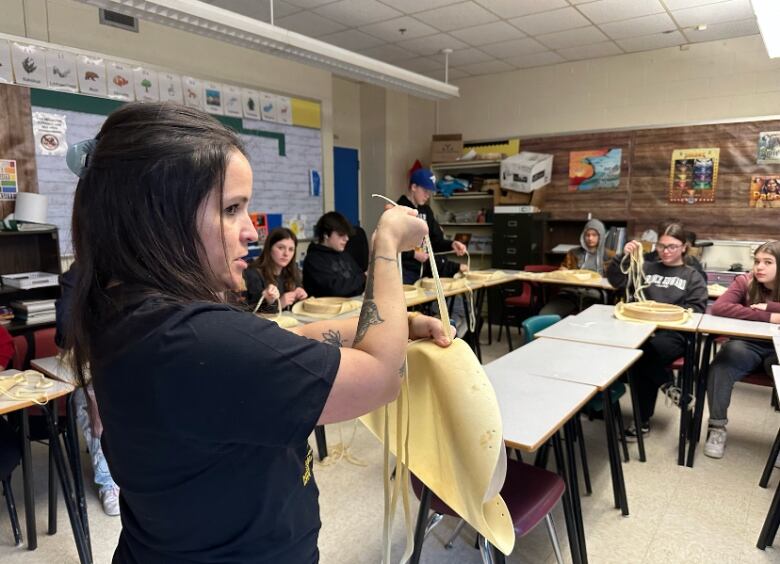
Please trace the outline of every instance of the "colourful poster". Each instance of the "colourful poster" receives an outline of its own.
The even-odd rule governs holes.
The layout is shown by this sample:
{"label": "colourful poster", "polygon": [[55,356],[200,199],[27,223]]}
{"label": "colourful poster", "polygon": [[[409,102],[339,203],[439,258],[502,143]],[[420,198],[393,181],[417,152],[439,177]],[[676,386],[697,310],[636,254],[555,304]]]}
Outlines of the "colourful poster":
{"label": "colourful poster", "polygon": [[757,155],[757,164],[775,164],[780,163],[780,131],[773,131],[769,132],[760,132],[759,137]]}
{"label": "colourful poster", "polygon": [[0,200],[10,200],[15,199],[18,191],[16,161],[12,160],[0,159]]}
{"label": "colourful poster", "polygon": [[751,177],[750,192],[750,207],[761,208],[780,208],[780,176],[755,176]]}
{"label": "colourful poster", "polygon": [[707,203],[714,202],[716,189],[719,159],[719,148],[697,148],[691,149],[673,150],[671,161],[669,189],[669,203],[685,203],[692,204],[705,202]]}
{"label": "colourful poster", "polygon": [[622,150],[619,148],[605,149],[582,151],[574,151],[570,153],[569,168],[569,191],[586,191],[596,189],[615,189],[619,186]]}

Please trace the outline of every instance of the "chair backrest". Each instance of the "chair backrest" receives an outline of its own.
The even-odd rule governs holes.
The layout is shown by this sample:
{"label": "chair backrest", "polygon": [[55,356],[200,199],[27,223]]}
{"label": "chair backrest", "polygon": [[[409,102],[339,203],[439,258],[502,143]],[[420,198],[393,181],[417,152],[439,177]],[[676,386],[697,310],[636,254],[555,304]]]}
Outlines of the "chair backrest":
{"label": "chair backrest", "polygon": [[54,356],[58,353],[58,350],[55,341],[55,337],[56,329],[53,327],[36,330],[33,334],[33,354],[34,358],[42,358]]}
{"label": "chair backrest", "polygon": [[554,324],[561,320],[560,316],[556,314],[551,315],[539,315],[530,317],[523,321],[522,324],[524,339],[524,344],[531,342],[535,337],[537,333]]}
{"label": "chair backrest", "polygon": [[26,370],[28,361],[28,349],[29,349],[27,337],[24,335],[17,335],[13,337],[14,353],[12,359],[12,365],[8,368],[13,368],[17,370]]}
{"label": "chair backrest", "polygon": [[540,272],[542,273],[546,272],[550,272],[558,270],[559,268],[558,266],[537,264],[538,265],[530,264],[524,266],[523,270],[527,272]]}

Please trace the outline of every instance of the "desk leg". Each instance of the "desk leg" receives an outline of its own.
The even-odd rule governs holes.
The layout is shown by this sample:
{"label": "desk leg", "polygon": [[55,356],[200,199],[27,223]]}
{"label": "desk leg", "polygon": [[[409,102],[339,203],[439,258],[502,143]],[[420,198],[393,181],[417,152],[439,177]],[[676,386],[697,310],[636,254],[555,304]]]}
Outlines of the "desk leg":
{"label": "desk leg", "polygon": [[576,430],[574,427],[574,423],[571,419],[564,425],[564,434],[566,441],[566,458],[569,469],[569,474],[572,478],[571,483],[571,493],[579,543],[581,560],[583,564],[588,563],[584,525],[581,509],[581,501],[579,491],[578,476],[574,443],[576,436]]}
{"label": "desk leg", "polygon": [[583,562],[581,554],[581,546],[579,541],[578,526],[573,503],[570,473],[567,465],[564,459],[559,433],[557,431],[552,437],[554,453],[557,468],[565,483],[566,489],[562,496],[564,513],[572,560],[573,564],[580,564]]}
{"label": "desk leg", "polygon": [[680,406],[680,424],[678,442],[678,465],[682,467],[685,463],[685,451],[687,444],[690,419],[690,414],[688,410],[688,399],[692,390],[694,371],[695,343],[695,334],[685,334],[685,349],[682,376]]}
{"label": "desk leg", "polygon": [[66,443],[66,448],[74,480],[75,491],[78,509],[88,547],[91,555],[91,543],[86,500],[85,495],[77,429],[76,420],[75,397],[75,393],[71,393],[68,397],[66,405],[66,420],[67,424]]}
{"label": "desk leg", "polygon": [[629,512],[621,459],[618,444],[619,442],[616,433],[616,424],[610,399],[609,389],[602,391],[604,410],[604,421],[606,430],[608,447],[612,474],[613,488],[615,495],[615,504],[616,508],[620,508],[623,516],[628,516]]}
{"label": "desk leg", "polygon": [[327,445],[325,430],[324,425],[315,425],[315,438],[318,451],[319,460],[321,461],[328,456]]}
{"label": "desk leg", "polygon": [[776,530],[775,522],[780,511],[780,485],[778,485],[767,515],[758,539],[756,547],[764,551],[767,546],[772,546]]}
{"label": "desk leg", "polygon": [[49,431],[49,445],[53,453],[60,482],[79,557],[80,564],[92,564],[91,551],[83,528],[83,524],[75,500],[71,480],[59,440],[57,421],[50,406],[46,405],[42,407],[47,419]]}
{"label": "desk leg", "polygon": [[696,383],[696,398],[692,431],[688,447],[687,460],[687,466],[692,468],[694,464],[695,452],[700,439],[703,420],[704,405],[707,386],[710,358],[711,353],[714,340],[714,335],[708,335],[705,342],[701,358],[699,360],[699,368],[697,372]]}
{"label": "desk leg", "polygon": [[431,500],[431,491],[425,484],[421,493],[419,510],[414,539],[414,549],[409,561],[410,564],[419,564],[423,544],[425,537],[426,524]]}
{"label": "desk leg", "polygon": [[25,509],[27,540],[28,550],[35,550],[37,547],[37,538],[34,495],[34,483],[32,466],[31,461],[31,453],[29,435],[29,430],[28,409],[23,409],[19,415],[20,419],[20,434],[22,449],[22,465]]}
{"label": "desk leg", "polygon": [[[639,411],[638,391],[635,384],[636,376],[633,369],[629,367],[628,374],[628,378],[631,396],[633,414],[635,429],[640,430],[641,428],[641,417]],[[644,440],[641,432],[637,432],[637,442],[639,454],[639,460],[642,462],[646,462],[646,458],[644,444]]]}

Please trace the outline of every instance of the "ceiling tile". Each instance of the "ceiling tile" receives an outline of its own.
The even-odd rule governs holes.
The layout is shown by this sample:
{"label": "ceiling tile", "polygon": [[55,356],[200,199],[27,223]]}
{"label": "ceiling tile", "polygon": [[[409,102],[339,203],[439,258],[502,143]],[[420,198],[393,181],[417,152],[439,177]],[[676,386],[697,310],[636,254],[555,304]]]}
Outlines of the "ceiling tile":
{"label": "ceiling tile", "polygon": [[512,18],[568,6],[566,0],[474,0],[479,4],[503,18]]}
{"label": "ceiling tile", "polygon": [[695,26],[701,24],[713,24],[722,22],[742,20],[754,17],[749,0],[730,0],[715,4],[673,11],[672,15],[680,27],[684,27]]}
{"label": "ceiling tile", "polygon": [[503,21],[498,21],[471,27],[451,32],[452,35],[474,46],[479,46],[481,45],[526,37],[525,33]]}
{"label": "ceiling tile", "polygon": [[515,70],[514,67],[503,61],[498,60],[494,60],[489,62],[472,65],[466,65],[458,68],[458,70],[463,70],[472,75],[479,75],[499,73]]}
{"label": "ceiling tile", "polygon": [[440,52],[443,48],[460,49],[468,47],[465,43],[447,34],[440,33],[436,35],[419,38],[407,41],[402,41],[397,43],[398,45],[421,55],[431,55]]}
{"label": "ceiling tile", "polygon": [[690,29],[685,29],[684,34],[691,43],[710,41],[759,34],[759,29],[754,17],[746,20],[719,23],[708,25],[707,29],[703,31],[698,31]]}
{"label": "ceiling tile", "polygon": [[[450,81],[471,76],[470,74],[460,69],[452,68],[448,72],[448,77],[449,81]],[[443,69],[439,69],[437,70],[431,71],[423,73],[424,75],[428,76],[437,80],[444,81],[445,73]]]}
{"label": "ceiling tile", "polygon": [[416,72],[427,72],[444,68],[444,61],[439,61],[433,58],[427,57],[421,57],[398,63],[397,66]]}
{"label": "ceiling tile", "polygon": [[675,10],[692,7],[715,3],[725,1],[723,0],[661,0],[666,6],[669,10]]}
{"label": "ceiling tile", "polygon": [[[270,20],[270,4],[266,2],[258,2],[255,0],[202,0],[206,3],[218,7],[261,21],[268,23]],[[279,0],[274,2],[274,20],[300,11],[301,9],[287,2]]]}
{"label": "ceiling tile", "polygon": [[552,51],[546,51],[517,57],[512,57],[503,59],[508,63],[518,68],[527,68],[546,65],[554,64],[562,62],[566,60],[556,52]]}
{"label": "ceiling tile", "polygon": [[310,11],[302,11],[283,18],[276,19],[276,25],[286,29],[312,37],[318,37],[346,29],[343,25],[318,15]]}
{"label": "ceiling tile", "polygon": [[354,51],[365,49],[379,45],[382,41],[374,37],[354,29],[351,29],[320,37],[320,40]]}
{"label": "ceiling tile", "polygon": [[416,58],[418,55],[396,45],[389,44],[379,45],[379,46],[361,50],[361,54],[383,61],[390,63],[396,63],[400,61]]}
{"label": "ceiling tile", "polygon": [[[404,16],[397,18],[360,27],[360,30],[388,42],[394,42],[421,37],[438,33],[438,30],[410,16]],[[399,28],[407,30],[403,34],[399,32]]]}
{"label": "ceiling tile", "polygon": [[667,13],[661,13],[615,22],[605,23],[598,26],[601,30],[613,39],[618,39],[629,38],[653,34],[671,30],[677,30],[676,24]]}
{"label": "ceiling tile", "polygon": [[340,1],[317,8],[315,13],[339,22],[349,27],[355,27],[364,25],[401,16],[402,14],[396,10],[381,3],[376,0],[340,0]]}
{"label": "ceiling tile", "polygon": [[447,5],[453,4],[453,0],[380,0],[385,4],[394,8],[406,14],[411,14]]}
{"label": "ceiling tile", "polygon": [[[305,9],[312,9],[321,6],[325,4],[331,3],[335,0],[285,0],[289,3],[295,6]],[[258,0],[252,0],[256,2]]]}
{"label": "ceiling tile", "polygon": [[520,17],[509,20],[512,25],[517,27],[530,35],[538,35],[581,27],[590,25],[590,23],[582,14],[572,7]]}
{"label": "ceiling tile", "polygon": [[449,6],[423,12],[415,14],[415,17],[428,24],[442,31],[448,31],[470,27],[472,25],[477,25],[499,20],[497,16],[471,1],[467,1]]}
{"label": "ceiling tile", "polygon": [[623,54],[620,48],[610,41],[601,43],[558,50],[558,53],[568,60],[580,60]]}
{"label": "ceiling tile", "polygon": [[577,6],[579,10],[592,21],[596,24],[633,18],[651,14],[663,12],[664,8],[658,0],[599,0],[594,2],[580,5]]}
{"label": "ceiling tile", "polygon": [[560,49],[598,43],[608,39],[600,30],[592,26],[567,31],[559,32],[539,36],[535,38],[543,44],[551,49]]}
{"label": "ceiling tile", "polygon": [[616,40],[616,42],[624,51],[631,52],[645,51],[680,45],[687,43],[687,39],[677,30],[672,33],[660,33],[636,37],[632,37]]}
{"label": "ceiling tile", "polygon": [[493,56],[475,48],[465,48],[467,49],[456,50],[449,55],[449,62],[450,66],[461,66],[493,60]]}
{"label": "ceiling tile", "polygon": [[480,47],[481,50],[501,59],[531,54],[541,52],[547,50],[543,45],[531,38],[525,38],[523,39],[513,40],[484,46]]}

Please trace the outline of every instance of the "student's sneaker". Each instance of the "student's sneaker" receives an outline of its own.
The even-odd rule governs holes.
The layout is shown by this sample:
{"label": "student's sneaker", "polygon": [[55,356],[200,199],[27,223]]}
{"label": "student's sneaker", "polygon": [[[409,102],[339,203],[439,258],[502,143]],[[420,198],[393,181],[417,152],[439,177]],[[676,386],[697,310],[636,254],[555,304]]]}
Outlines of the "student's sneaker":
{"label": "student's sneaker", "polygon": [[[679,407],[681,404],[681,399],[683,395],[682,390],[672,382],[668,382],[659,387],[666,397],[667,405],[672,404]],[[688,399],[687,404],[687,410],[693,410],[695,406],[695,397],[690,394],[686,394]]]}
{"label": "student's sneaker", "polygon": [[468,329],[468,325],[467,321],[463,318],[459,317],[451,317],[451,324],[455,327],[456,331],[456,337],[462,339],[465,335]]}
{"label": "student's sneaker", "polygon": [[119,488],[116,486],[108,486],[100,489],[99,496],[105,513],[110,516],[117,516],[120,514],[119,499]]}
{"label": "student's sneaker", "polygon": [[[638,439],[638,433],[635,425],[632,423],[629,427],[625,429],[625,434],[627,442],[636,442]],[[646,423],[642,423],[641,428],[641,433],[643,438],[650,433],[650,427],[649,422]]]}
{"label": "student's sneaker", "polygon": [[727,432],[725,427],[710,427],[709,430],[707,439],[703,449],[704,454],[709,457],[719,459],[723,457],[727,439]]}

